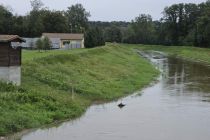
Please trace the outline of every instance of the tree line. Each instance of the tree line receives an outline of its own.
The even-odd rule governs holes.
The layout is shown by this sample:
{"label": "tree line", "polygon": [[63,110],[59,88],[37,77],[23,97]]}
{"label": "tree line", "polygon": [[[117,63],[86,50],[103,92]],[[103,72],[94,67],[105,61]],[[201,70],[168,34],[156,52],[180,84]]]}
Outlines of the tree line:
{"label": "tree line", "polygon": [[175,45],[179,46],[183,45],[203,47],[210,47],[210,0],[206,0],[208,1],[198,4],[189,3],[185,4],[184,3],[176,4],[164,8],[163,12],[163,17],[159,20],[153,20],[151,15],[145,14],[141,14],[130,22],[109,22],[111,23],[103,22],[96,22],[90,23],[91,26],[100,27],[103,31],[105,41],[112,42],[117,42],[139,44],[148,44],[171,45]]}
{"label": "tree line", "polygon": [[153,20],[150,14],[141,14],[130,22],[118,21],[113,22],[89,21],[90,13],[86,11],[82,5],[80,4],[73,5],[67,8],[67,10],[63,11],[50,10],[44,6],[41,0],[32,0],[31,2],[32,10],[26,15],[22,16],[13,14],[12,12],[2,5],[0,5],[0,33],[5,34],[17,34],[26,37],[34,37],[41,36],[42,32],[61,33],[85,33],[85,47],[92,47],[104,45],[107,42],[131,43],[136,44],[150,44],[173,45],[186,45],[204,47],[210,47],[210,0],[199,4],[188,3],[188,4],[181,3],[172,5],[164,9],[162,18],[159,20]]}
{"label": "tree line", "polygon": [[[41,0],[30,0],[31,4],[32,10],[27,14],[23,16],[18,15],[14,15],[9,9],[2,5],[0,5],[0,33],[3,34],[16,34],[23,37],[40,37],[44,32],[55,33],[84,33],[86,38],[85,37],[86,42],[85,43],[87,47],[91,47],[100,46],[105,44],[105,42],[102,38],[104,37],[100,28],[97,28],[89,27],[88,18],[90,17],[90,13],[86,11],[84,7],[80,4],[71,5],[71,6],[66,9],[68,10],[63,11],[49,10],[48,8],[44,7],[44,5]],[[41,45],[41,39],[38,43],[39,45],[39,49],[41,49],[43,45]],[[95,38],[93,39],[91,40],[91,38]]]}

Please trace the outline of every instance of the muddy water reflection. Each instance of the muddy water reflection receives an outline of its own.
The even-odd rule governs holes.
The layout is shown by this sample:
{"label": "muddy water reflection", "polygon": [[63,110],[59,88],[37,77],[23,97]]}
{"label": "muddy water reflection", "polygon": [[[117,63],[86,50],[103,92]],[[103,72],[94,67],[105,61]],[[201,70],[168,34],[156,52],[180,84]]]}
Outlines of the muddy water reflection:
{"label": "muddy water reflection", "polygon": [[133,95],[123,99],[123,102],[128,105],[122,109],[118,109],[117,104],[120,102],[115,102],[102,105],[98,105],[90,107],[86,114],[81,118],[77,120],[65,123],[58,127],[54,127],[49,129],[41,129],[23,136],[21,140],[210,140],[210,101],[210,77],[210,68],[206,66],[196,63],[194,63],[175,58],[165,58],[155,53],[148,53],[147,57],[160,68],[163,73],[160,78],[160,81],[151,87],[144,89],[141,96]]}

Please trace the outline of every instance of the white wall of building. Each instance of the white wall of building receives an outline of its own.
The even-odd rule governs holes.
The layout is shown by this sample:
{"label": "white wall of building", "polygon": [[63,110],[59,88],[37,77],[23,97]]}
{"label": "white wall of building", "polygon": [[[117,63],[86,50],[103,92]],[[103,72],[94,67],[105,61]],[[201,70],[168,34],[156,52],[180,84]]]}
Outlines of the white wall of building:
{"label": "white wall of building", "polygon": [[7,83],[11,82],[15,84],[16,85],[20,85],[21,83],[21,67],[19,66],[12,66],[10,67],[0,67],[0,80],[4,82],[9,82]]}

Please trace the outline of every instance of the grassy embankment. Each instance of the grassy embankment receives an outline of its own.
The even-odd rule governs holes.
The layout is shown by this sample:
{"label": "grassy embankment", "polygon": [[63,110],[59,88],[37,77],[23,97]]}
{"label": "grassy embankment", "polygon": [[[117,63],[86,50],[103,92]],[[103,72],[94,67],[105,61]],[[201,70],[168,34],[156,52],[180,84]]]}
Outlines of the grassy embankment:
{"label": "grassy embankment", "polygon": [[[67,51],[51,51],[40,53],[36,51],[23,51],[22,81],[22,85],[18,87],[1,83],[0,86],[0,135],[5,135],[26,129],[40,126],[62,120],[75,118],[81,115],[91,103],[98,101],[109,101],[129,94],[140,89],[151,82],[158,73],[156,69],[145,60],[141,58],[130,48],[117,45],[114,46],[110,45],[105,47],[90,49],[79,49]],[[74,94],[72,94],[72,86],[74,90]]]}
{"label": "grassy embankment", "polygon": [[210,49],[208,48],[189,47],[185,46],[170,46],[152,45],[130,45],[122,44],[122,46],[125,46],[134,48],[142,50],[151,50],[165,52],[170,55],[175,55],[175,56],[194,61],[198,61],[203,62],[209,64],[210,64]]}

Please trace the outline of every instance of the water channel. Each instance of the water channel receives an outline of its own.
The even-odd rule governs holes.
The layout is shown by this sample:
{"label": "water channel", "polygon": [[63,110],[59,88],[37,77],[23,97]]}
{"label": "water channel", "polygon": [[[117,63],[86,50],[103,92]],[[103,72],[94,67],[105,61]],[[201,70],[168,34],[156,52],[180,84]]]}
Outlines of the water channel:
{"label": "water channel", "polygon": [[[210,138],[210,67],[203,64],[188,61],[173,57],[169,57],[153,52],[149,52],[144,54],[145,57],[149,58],[154,65],[163,72],[156,83],[140,92],[127,97],[120,100],[105,104],[91,106],[83,116],[77,120],[66,122],[58,126],[55,126],[51,128],[47,128],[39,129],[22,136],[21,140],[209,140]],[[122,101],[126,106],[120,109],[117,105]]]}

